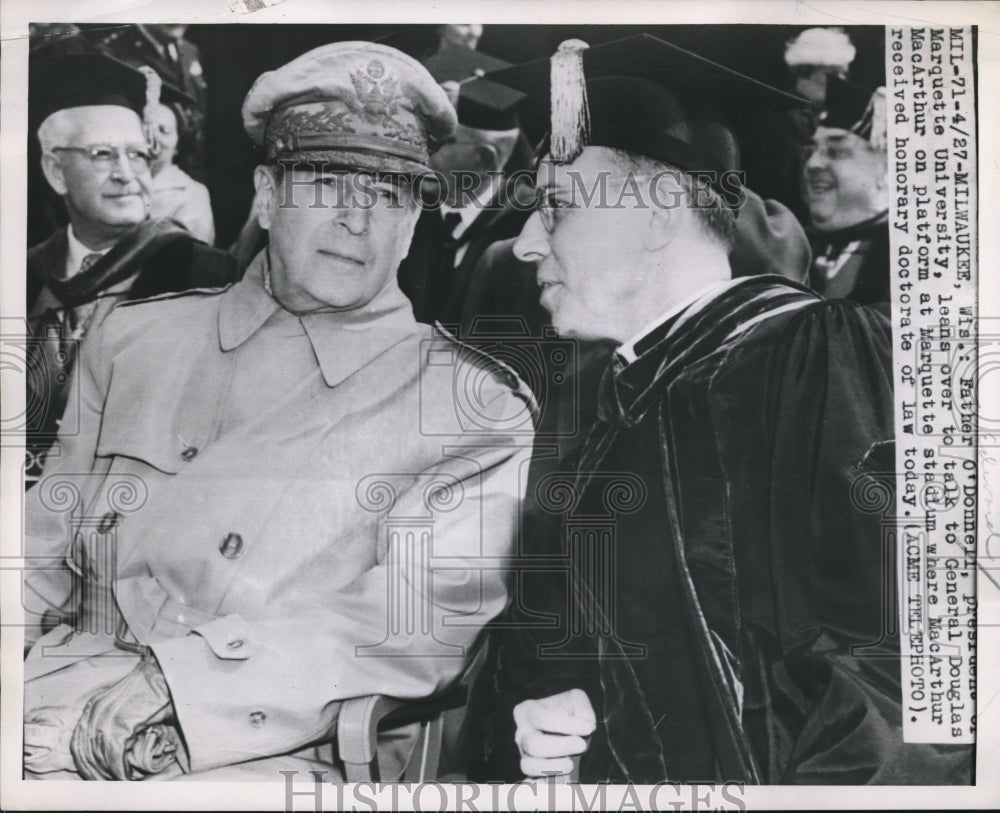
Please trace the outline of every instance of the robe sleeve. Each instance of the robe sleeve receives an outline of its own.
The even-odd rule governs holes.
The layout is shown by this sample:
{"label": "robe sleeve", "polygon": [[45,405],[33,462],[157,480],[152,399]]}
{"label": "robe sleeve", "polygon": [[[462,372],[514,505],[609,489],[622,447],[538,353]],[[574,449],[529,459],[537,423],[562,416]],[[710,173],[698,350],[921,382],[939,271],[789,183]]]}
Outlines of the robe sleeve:
{"label": "robe sleeve", "polygon": [[768,353],[758,407],[764,433],[767,533],[754,540],[742,565],[744,590],[752,593],[746,625],[744,651],[748,680],[761,688],[744,712],[745,722],[769,745],[765,781],[784,784],[938,784],[970,781],[971,748],[903,743],[896,582],[892,356],[889,322],[878,311],[845,301],[829,301],[802,309]]}
{"label": "robe sleeve", "polygon": [[[602,707],[596,643],[590,636],[575,636],[575,646],[590,648],[583,658],[545,657],[545,649],[570,639],[571,581],[562,515],[556,506],[543,506],[539,491],[547,479],[564,487],[574,482],[579,455],[597,416],[597,395],[601,378],[616,344],[609,342],[574,342],[576,358],[569,377],[559,386],[551,386],[537,434],[543,438],[532,461],[523,513],[521,560],[513,575],[510,601],[501,626],[492,633],[498,651],[496,679],[491,688],[497,694],[490,723],[490,777],[516,781],[521,780],[520,755],[514,741],[513,707],[524,700],[543,698],[576,688],[586,691],[595,709]],[[546,560],[549,567],[536,566]]]}

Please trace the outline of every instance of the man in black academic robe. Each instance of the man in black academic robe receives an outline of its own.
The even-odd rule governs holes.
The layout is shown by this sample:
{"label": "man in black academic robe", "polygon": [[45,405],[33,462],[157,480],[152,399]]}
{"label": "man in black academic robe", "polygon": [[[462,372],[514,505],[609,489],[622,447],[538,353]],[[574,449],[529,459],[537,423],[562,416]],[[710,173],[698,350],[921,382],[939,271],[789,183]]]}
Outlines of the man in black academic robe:
{"label": "man in black academic robe", "polygon": [[517,236],[531,211],[534,191],[528,176],[535,158],[522,133],[516,106],[524,94],[510,88],[477,78],[487,72],[509,67],[509,63],[467,48],[447,45],[423,63],[455,105],[459,121],[457,132],[431,159],[433,174],[428,176],[423,190],[426,206],[417,224],[409,252],[398,272],[399,285],[411,301],[418,321],[456,326],[464,339],[475,331],[477,314],[469,310],[474,267],[492,243]]}
{"label": "man in black academic robe", "polygon": [[29,332],[27,390],[27,478],[29,485],[40,474],[44,460],[60,429],[65,433],[75,432],[77,408],[66,403],[77,347],[102,324],[117,302],[198,287],[220,287],[239,278],[236,264],[224,253],[202,243],[174,221],[149,219],[152,150],[141,117],[146,101],[147,81],[141,73],[102,54],[82,53],[40,60],[32,66],[30,104],[41,155],[41,169],[49,185],[65,205],[70,222],[27,251],[27,312]]}
{"label": "man in black academic robe", "polygon": [[827,298],[847,298],[867,304],[880,305],[887,309],[890,302],[888,200],[888,178],[886,144],[885,88],[872,92],[844,80],[830,78],[826,106],[820,115],[820,123],[811,141],[808,158],[803,169],[805,198],[811,222],[811,241],[814,259],[809,278],[810,286]]}
{"label": "man in black academic robe", "polygon": [[[514,246],[518,258],[537,263],[542,302],[562,336],[609,340],[616,346],[600,386],[596,418],[583,445],[531,490],[538,509],[523,533],[525,543],[499,661],[499,708],[513,709],[513,718],[495,717],[493,761],[505,779],[568,772],[581,752],[580,781],[919,784],[969,783],[972,765],[970,747],[903,743],[895,556],[891,533],[894,439],[890,323],[879,310],[848,301],[825,301],[805,286],[774,276],[736,278],[727,256],[735,223],[724,192],[701,171],[726,169],[727,124],[698,107],[712,93],[735,105],[779,103],[772,91],[665,43],[641,37],[576,53],[571,45],[541,67],[529,65],[497,77],[527,89],[540,77],[575,74],[567,60],[583,61],[592,130],[558,131],[537,175],[544,198]],[[611,197],[636,180],[657,176],[657,185],[622,207],[589,206],[572,196],[573,177],[591,183],[603,175]],[[665,87],[644,78],[644,64],[673,65],[672,76],[699,75],[694,87]]]}

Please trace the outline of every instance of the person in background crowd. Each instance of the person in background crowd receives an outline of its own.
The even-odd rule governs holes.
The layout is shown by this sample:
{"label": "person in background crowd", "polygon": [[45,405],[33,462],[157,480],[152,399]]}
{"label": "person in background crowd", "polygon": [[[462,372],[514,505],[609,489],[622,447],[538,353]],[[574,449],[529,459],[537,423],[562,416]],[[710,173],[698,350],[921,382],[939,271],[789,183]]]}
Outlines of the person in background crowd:
{"label": "person in background crowd", "polygon": [[151,204],[151,215],[154,219],[169,218],[181,224],[200,240],[211,245],[215,235],[213,215],[208,190],[204,185],[195,181],[174,162],[177,154],[178,138],[177,116],[171,107],[161,103],[153,110],[152,121],[159,151],[152,163],[153,189]]}
{"label": "person in background crowd", "polygon": [[517,235],[530,212],[531,186],[528,176],[534,157],[522,137],[516,105],[524,94],[487,81],[471,81],[489,71],[506,67],[510,64],[466,48],[449,45],[423,64],[448,94],[456,108],[459,124],[454,138],[438,150],[430,161],[440,187],[429,187],[435,198],[420,217],[408,256],[400,268],[399,285],[413,303],[417,321],[460,325],[463,337],[469,334],[472,319],[463,318],[473,268],[485,249],[495,241]]}
{"label": "person in background crowd", "polygon": [[228,256],[199,242],[177,224],[150,219],[152,149],[141,118],[147,102],[147,82],[141,73],[101,54],[78,54],[36,62],[30,75],[30,113],[41,149],[41,167],[48,184],[65,204],[70,223],[27,252],[27,314],[32,337],[28,391],[29,412],[28,483],[36,478],[65,411],[68,422],[61,430],[68,434],[76,424],[77,403],[67,408],[67,394],[77,345],[101,325],[119,301],[192,288],[220,286],[237,279],[237,269]]}
{"label": "person in background crowd", "polygon": [[758,192],[766,198],[776,198],[786,205],[803,224],[808,223],[808,212],[802,187],[803,149],[809,144],[817,123],[817,117],[825,98],[829,78],[846,76],[849,67],[855,56],[855,49],[846,33],[835,28],[812,28],[801,32],[785,44],[784,58],[789,74],[789,90],[808,101],[808,105],[785,111],[764,121],[762,126],[765,134],[758,156],[744,168],[754,176]]}
{"label": "person in background crowd", "polygon": [[[856,302],[824,300],[803,286],[772,276],[734,278],[728,258],[739,206],[718,182],[733,166],[740,108],[794,104],[788,96],[655,38],[636,37],[587,49],[580,41],[565,42],[551,60],[519,66],[492,78],[552,102],[551,144],[538,169],[539,205],[514,245],[519,258],[537,263],[542,300],[561,336],[607,340],[617,346],[601,382],[596,420],[572,464],[538,485],[536,497],[544,513],[527,553],[564,566],[563,572],[525,571],[506,623],[511,636],[500,652],[502,708],[513,706],[513,731],[494,743],[498,757],[509,753],[528,777],[568,773],[581,752],[580,782],[681,782],[946,784],[971,781],[971,748],[903,742],[898,625],[885,623],[886,595],[895,595],[896,567],[886,555],[883,516],[863,510],[854,497],[854,486],[891,470],[893,437],[892,352],[888,318]],[[627,194],[621,207],[581,198],[578,190],[602,183],[611,202],[637,183],[646,195]]]}
{"label": "person in background crowd", "polygon": [[826,98],[828,79],[832,77],[847,79],[850,66],[856,56],[856,50],[849,37],[841,28],[808,28],[786,43],[784,59],[792,78],[794,92],[809,101],[815,111],[823,108]]}
{"label": "person in background crowd", "polygon": [[[78,431],[61,435],[65,454],[50,461],[26,504],[26,557],[45,564],[25,573],[26,639],[24,729],[26,775],[40,779],[252,778],[285,781],[278,769],[325,770],[327,781],[338,775],[315,744],[329,740],[342,700],[377,693],[409,699],[430,696],[460,678],[486,624],[507,602],[503,571],[515,539],[523,470],[531,444],[531,395],[498,363],[417,322],[395,279],[420,210],[410,180],[428,169],[429,154],[455,131],[455,112],[445,94],[418,62],[383,44],[344,42],[320,47],[257,79],[242,105],[245,130],[267,157],[254,173],[259,219],[271,238],[240,282],[223,290],[190,292],[124,304],[84,345],[73,388],[81,409]],[[383,754],[384,779],[393,779],[391,755]],[[141,499],[121,499],[123,487],[141,490]],[[402,738],[399,756],[412,750],[414,738]],[[79,515],[96,520],[75,534]]]}
{"label": "person in background crowd", "polygon": [[181,90],[185,97],[174,109],[179,118],[179,131],[182,142],[180,166],[189,175],[199,182],[205,182],[207,178],[206,157],[206,118],[207,88],[198,48],[184,37],[188,27],[184,24],[139,24],[113,27],[101,26],[96,32],[90,27],[85,28],[97,47],[104,52],[136,68],[147,66],[155,70],[165,84]]}
{"label": "person in background crowd", "polygon": [[93,50],[89,43],[80,37],[80,28],[73,24],[61,23],[29,23],[29,50],[32,58],[58,56],[74,53],[89,52]]}
{"label": "person in background crowd", "polygon": [[863,303],[888,305],[890,298],[888,209],[888,181],[885,88],[878,88],[874,92],[836,78],[830,80],[827,99],[804,166],[804,183],[812,230],[813,262],[809,277],[811,286],[826,298],[849,298]]}
{"label": "person in background crowd", "polygon": [[451,45],[475,51],[483,33],[483,24],[443,24],[439,29],[443,47]]}
{"label": "person in background crowd", "polygon": [[[61,200],[48,184],[42,172],[37,140],[29,138],[28,150],[27,247],[38,244],[59,229],[67,225],[66,215]],[[76,25],[56,23],[30,23],[29,28],[29,77],[36,63],[52,57],[83,53],[92,53],[96,50],[86,37],[80,36],[80,30]]]}

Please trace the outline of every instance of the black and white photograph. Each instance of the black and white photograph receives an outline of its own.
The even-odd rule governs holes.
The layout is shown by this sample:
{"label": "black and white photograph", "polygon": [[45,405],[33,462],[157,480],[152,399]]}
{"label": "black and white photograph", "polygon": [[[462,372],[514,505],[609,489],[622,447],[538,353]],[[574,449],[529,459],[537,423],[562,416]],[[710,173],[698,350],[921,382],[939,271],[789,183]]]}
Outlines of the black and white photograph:
{"label": "black and white photograph", "polygon": [[1000,15],[989,3],[445,3],[425,10],[397,2],[344,6],[301,0],[9,3],[1,10],[0,229],[2,809],[515,810],[998,807],[1000,635],[1000,502],[997,498],[998,223]]}

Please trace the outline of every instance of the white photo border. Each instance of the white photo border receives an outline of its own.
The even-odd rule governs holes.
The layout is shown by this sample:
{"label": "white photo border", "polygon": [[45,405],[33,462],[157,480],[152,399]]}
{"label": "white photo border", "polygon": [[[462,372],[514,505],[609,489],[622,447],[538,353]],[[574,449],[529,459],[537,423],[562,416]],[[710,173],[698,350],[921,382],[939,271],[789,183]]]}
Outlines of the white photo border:
{"label": "white photo border", "polygon": [[[24,318],[25,276],[28,22],[181,22],[193,24],[380,23],[478,22],[532,24],[719,24],[726,23],[812,25],[979,25],[978,49],[979,217],[979,332],[1000,336],[1000,137],[1000,55],[1000,7],[985,2],[871,2],[782,0],[673,2],[574,0],[505,0],[503,4],[464,0],[440,0],[428,5],[396,0],[331,4],[328,0],[284,0],[250,13],[245,0],[4,0],[0,6],[0,178],[0,315],[5,326]],[[59,809],[127,810],[154,809],[285,810],[286,792],[281,782],[163,782],[153,790],[139,783],[26,782],[21,779],[22,653],[18,634],[0,635],[0,807],[6,810]],[[972,787],[859,787],[841,788],[747,787],[739,795],[749,809],[833,808],[1000,808],[1000,574],[1000,569],[985,574],[980,564],[979,587],[977,784]],[[22,452],[5,448],[0,465],[0,616],[8,632],[19,623]],[[1000,483],[993,468],[985,471],[980,449],[979,552],[981,560],[1000,555]],[[515,806],[566,809],[579,801],[568,786],[534,789],[522,784],[480,794],[477,801],[487,810],[492,798]],[[997,426],[989,410],[1000,403],[1000,363],[981,354],[979,380],[980,426]],[[23,379],[2,369],[2,417],[20,413],[24,404]],[[443,807],[440,792],[423,797],[430,809],[452,809],[471,794],[460,786],[444,786],[450,801]],[[615,809],[632,805],[626,787],[609,788],[603,802]],[[658,798],[662,804],[704,801],[704,792],[679,795],[663,793]],[[339,800],[365,810],[377,794],[374,788],[360,796],[340,795]],[[412,798],[403,791],[391,798],[387,789],[378,799],[410,810]],[[294,809],[313,809],[314,799],[308,794],[294,798]],[[328,784],[322,800],[326,808],[336,806],[339,797]],[[988,439],[993,458],[1000,454],[1000,431]],[[583,799],[593,798],[594,786],[585,786]]]}

